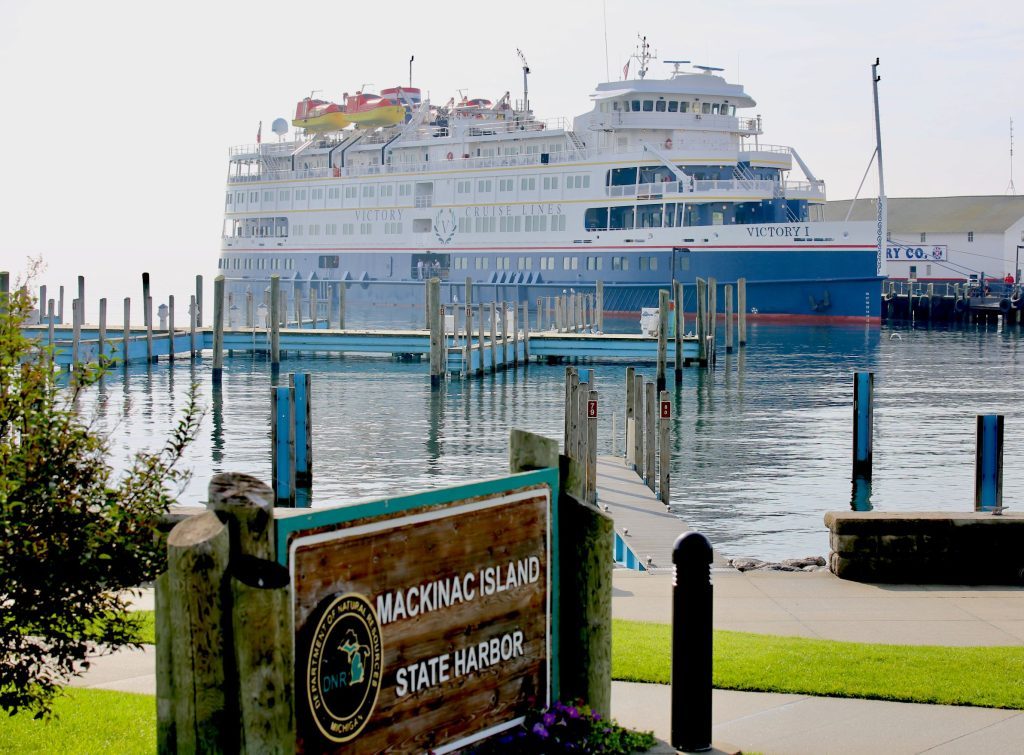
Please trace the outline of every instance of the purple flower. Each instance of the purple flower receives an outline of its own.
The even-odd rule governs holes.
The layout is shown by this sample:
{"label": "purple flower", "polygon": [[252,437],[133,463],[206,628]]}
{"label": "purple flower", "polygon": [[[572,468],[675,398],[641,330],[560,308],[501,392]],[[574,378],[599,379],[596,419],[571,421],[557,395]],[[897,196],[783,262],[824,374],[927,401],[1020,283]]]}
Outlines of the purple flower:
{"label": "purple flower", "polygon": [[572,706],[567,709],[567,713],[570,719],[574,719],[579,718],[580,714],[578,709],[574,706]]}
{"label": "purple flower", "polygon": [[593,721],[597,722],[601,720],[601,714],[595,711],[592,715]]}
{"label": "purple flower", "polygon": [[536,723],[533,727],[532,732],[542,739],[545,739],[550,735],[544,725],[540,723]]}
{"label": "purple flower", "polygon": [[542,718],[543,724],[544,726],[549,727],[555,723],[556,717],[555,713],[545,713]]}

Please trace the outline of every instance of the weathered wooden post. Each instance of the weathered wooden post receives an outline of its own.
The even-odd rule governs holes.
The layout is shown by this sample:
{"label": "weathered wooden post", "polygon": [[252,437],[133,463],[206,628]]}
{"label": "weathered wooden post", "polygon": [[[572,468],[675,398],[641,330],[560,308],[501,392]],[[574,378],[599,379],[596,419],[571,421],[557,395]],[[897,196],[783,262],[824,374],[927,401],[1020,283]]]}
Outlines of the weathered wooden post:
{"label": "weathered wooden post", "polygon": [[563,453],[568,456],[570,455],[571,439],[572,396],[572,376],[575,368],[571,366],[565,366],[564,400],[563,423]]}
{"label": "weathered wooden post", "polygon": [[659,415],[659,436],[658,440],[659,450],[659,481],[658,492],[660,500],[667,506],[670,502],[670,458],[671,446],[669,439],[671,420],[671,403],[668,391],[661,391],[659,404],[660,408]]}
{"label": "weathered wooden post", "polygon": [[854,374],[853,419],[853,454],[852,475],[853,479],[872,480],[873,451],[873,391],[874,373],[859,372]]}
{"label": "weathered wooden post", "polygon": [[39,288],[39,297],[37,302],[38,312],[38,317],[37,324],[43,324],[46,312],[47,304],[47,286],[42,284]]}
{"label": "weathered wooden post", "polygon": [[574,457],[580,464],[583,472],[581,491],[581,500],[590,501],[588,460],[590,455],[589,444],[588,402],[590,390],[590,384],[584,381],[579,381],[576,391],[576,404],[573,408],[576,419],[576,426],[577,430],[575,442]]}
{"label": "weathered wooden post", "polygon": [[635,423],[634,432],[633,467],[642,479],[644,474],[645,460],[644,450],[645,438],[645,433],[644,429],[645,421],[644,403],[645,393],[643,376],[635,373],[634,380],[634,415]]}
{"label": "weathered wooden post", "polygon": [[270,316],[271,338],[271,369],[273,374],[278,373],[280,366],[280,276],[272,273],[270,280]]}
{"label": "weathered wooden post", "polygon": [[[48,338],[47,343],[48,347],[52,348],[55,341],[54,324],[55,326],[55,304],[53,299],[50,299],[47,304],[48,308],[47,314],[48,328]],[[49,355],[52,360],[52,353]]]}
{"label": "weathered wooden post", "polygon": [[590,383],[592,388],[589,392],[587,398],[587,433],[588,437],[587,444],[587,479],[588,503],[597,503],[597,443],[598,421],[598,391],[593,389],[594,384]]}
{"label": "weathered wooden post", "polygon": [[153,344],[153,330],[152,307],[152,297],[147,297],[144,302],[144,318],[146,322],[146,345],[147,363],[152,363],[156,361],[156,357],[154,353]]}
{"label": "weathered wooden post", "polygon": [[196,275],[195,279],[196,289],[196,322],[197,328],[202,328],[203,297],[203,275]]}
{"label": "weathered wooden post", "polygon": [[319,312],[319,307],[317,287],[311,283],[309,293],[309,318],[311,322],[311,326],[314,330],[318,328]]}
{"label": "weathered wooden post", "polygon": [[724,285],[725,325],[725,331],[726,353],[731,353],[733,350],[733,290],[731,285]]}
{"label": "weathered wooden post", "polygon": [[669,291],[659,290],[658,294],[659,306],[659,319],[657,349],[657,360],[656,383],[658,392],[665,390],[666,381],[667,342],[669,326],[669,316],[668,309]]}
{"label": "weathered wooden post", "polygon": [[293,306],[295,317],[295,328],[300,330],[303,326],[303,323],[301,293],[300,289],[293,289]]}
{"label": "weathered wooden post", "polygon": [[246,327],[251,328],[255,328],[255,320],[254,297],[251,289],[246,291]]}
{"label": "weathered wooden post", "polygon": [[213,358],[212,381],[214,386],[219,386],[222,380],[223,364],[224,305],[224,292],[225,280],[223,275],[217,275],[214,281],[214,317]]}
{"label": "weathered wooden post", "polygon": [[276,505],[289,506],[294,505],[295,489],[295,426],[294,390],[289,386],[273,386],[271,390],[272,413],[271,417],[272,433],[272,484]]}
{"label": "weathered wooden post", "polygon": [[646,436],[644,441],[645,447],[644,479],[650,489],[655,490],[657,480],[656,469],[657,414],[658,410],[656,388],[654,382],[648,382],[644,385],[646,390],[645,403],[645,432]]}
{"label": "weathered wooden post", "polygon": [[579,454],[580,417],[579,408],[579,392],[581,383],[579,373],[574,369],[570,376],[570,397],[567,409],[569,416],[569,443],[565,451],[566,455],[582,464]]}
{"label": "weathered wooden post", "polygon": [[513,302],[512,307],[513,320],[512,329],[512,364],[515,369],[519,364],[519,309],[518,302]]}
{"label": "weathered wooden post", "polygon": [[717,280],[712,277],[708,277],[708,321],[709,335],[715,338],[717,334]]}
{"label": "weathered wooden post", "polygon": [[499,303],[500,321],[501,360],[501,365],[503,370],[507,369],[509,364],[508,351],[508,328],[507,305],[504,301]]}
{"label": "weathered wooden post", "polygon": [[168,301],[168,335],[169,349],[168,360],[173,362],[175,357],[175,297],[169,294]]}
{"label": "weathered wooden post", "polygon": [[441,283],[439,278],[431,278],[427,283],[427,301],[430,306],[429,316],[430,344],[430,387],[434,389],[439,388],[443,380],[447,351],[444,347],[447,339],[444,333],[444,320],[440,305],[441,295]]}
{"label": "weathered wooden post", "polygon": [[244,474],[217,474],[209,484],[208,505],[228,527],[230,546],[229,552],[232,632],[239,714],[236,731],[239,753],[285,752],[295,749],[295,726],[293,710],[293,634],[291,624],[291,605],[287,570],[277,564],[274,538],[273,493],[263,482]]}
{"label": "weathered wooden post", "polygon": [[107,299],[102,297],[99,301],[98,345],[97,354],[98,363],[101,368],[106,366],[108,360],[106,347],[107,335]]}
{"label": "weathered wooden post", "polygon": [[467,377],[474,374],[473,363],[473,313],[472,290],[472,278],[467,276],[465,281],[466,331],[465,366]]}
{"label": "weathered wooden post", "polygon": [[195,295],[190,295],[189,315],[190,339],[190,358],[194,361],[197,355],[197,304]]}
{"label": "weathered wooden post", "polygon": [[522,303],[522,316],[521,320],[523,329],[522,339],[523,343],[523,348],[524,364],[529,364],[529,341],[530,335],[528,301]]}
{"label": "weathered wooden post", "polygon": [[151,326],[151,312],[148,312],[146,303],[150,298],[150,274],[147,272],[142,272],[142,294],[144,322],[144,326]]}
{"label": "weathered wooden post", "polygon": [[537,312],[536,327],[538,331],[543,331],[543,297],[537,297]]}
{"label": "weathered wooden post", "polygon": [[495,373],[497,369],[497,324],[496,305],[493,301],[489,303],[490,331],[491,372]]}
{"label": "weathered wooden post", "polygon": [[707,349],[707,332],[708,328],[707,319],[707,284],[702,278],[697,278],[696,282],[697,294],[697,309],[696,332],[699,342],[698,362],[700,366],[707,366],[709,357]]}
{"label": "weathered wooden post", "polygon": [[432,294],[430,282],[430,278],[424,280],[425,321],[425,328],[429,331],[431,327],[431,312],[436,303],[432,301]]}
{"label": "weathered wooden post", "polygon": [[[168,537],[167,600],[158,595],[157,606],[166,605],[169,610],[159,612],[156,630],[158,668],[170,662],[170,674],[157,674],[158,732],[164,738],[157,746],[160,752],[225,752],[235,750],[234,732],[229,723],[238,719],[234,691],[229,687],[231,660],[229,597],[226,590],[230,549],[229,531],[211,510],[178,523]],[[170,649],[170,659],[163,657],[161,647]],[[169,699],[173,700],[172,705],[160,705]]]}
{"label": "weathered wooden post", "polygon": [[[72,350],[71,369],[76,375],[79,371],[80,365],[80,347],[81,319],[80,314],[81,308],[78,298],[72,301]],[[8,294],[4,291],[4,299],[6,300]]]}
{"label": "weathered wooden post", "polygon": [[604,284],[602,280],[598,280],[596,283],[596,300],[595,304],[597,323],[597,331],[603,334],[604,291]]}
{"label": "weathered wooden post", "polygon": [[485,366],[485,315],[484,304],[481,302],[477,304],[477,351],[478,367],[476,374],[483,377]]}
{"label": "weathered wooden post", "polygon": [[674,366],[674,379],[677,384],[681,381],[684,362],[683,351],[683,337],[685,332],[684,301],[684,291],[683,284],[678,281],[673,281],[673,294],[675,301],[675,343]]}
{"label": "weathered wooden post", "polygon": [[80,325],[84,327],[85,323],[84,310],[85,312],[85,277],[80,275],[81,276],[77,276],[77,281],[78,299],[80,311]]}
{"label": "weathered wooden post", "polygon": [[311,379],[311,373],[290,374],[289,384],[294,396],[294,409],[293,416],[295,427],[294,431],[295,443],[295,481],[297,486],[311,488],[312,480],[313,457],[312,442],[311,411],[312,398]]}
{"label": "weathered wooden post", "polygon": [[340,331],[345,329],[346,302],[345,298],[346,294],[346,286],[344,282],[338,284],[338,327]]}
{"label": "weathered wooden post", "polygon": [[122,347],[122,363],[123,367],[127,368],[129,362],[131,333],[130,328],[130,297],[125,297],[123,301],[123,324]]}
{"label": "weathered wooden post", "polygon": [[989,511],[1001,515],[1002,509],[1004,428],[1004,415],[977,415],[976,452],[975,511]]}
{"label": "weathered wooden post", "polygon": [[626,368],[625,389],[626,393],[624,426],[625,440],[624,448],[626,465],[635,469],[635,443],[634,439],[635,425],[635,395],[634,391],[635,367],[631,366]]}

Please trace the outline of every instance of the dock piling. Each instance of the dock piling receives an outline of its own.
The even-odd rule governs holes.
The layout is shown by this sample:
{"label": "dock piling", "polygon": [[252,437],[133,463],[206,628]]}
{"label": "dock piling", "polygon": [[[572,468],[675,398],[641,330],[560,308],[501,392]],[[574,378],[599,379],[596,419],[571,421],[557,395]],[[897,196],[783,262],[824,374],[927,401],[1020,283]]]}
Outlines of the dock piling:
{"label": "dock piling", "polygon": [[644,473],[645,457],[644,452],[645,434],[644,427],[645,423],[644,400],[645,396],[644,379],[642,375],[635,373],[634,380],[634,431],[633,468],[641,478]]}
{"label": "dock piling", "polygon": [[866,372],[857,372],[854,376],[853,421],[853,479],[862,479],[868,481],[872,480],[873,451],[873,391],[874,373]]}
{"label": "dock piling", "polygon": [[746,280],[744,276],[737,279],[737,303],[738,325],[738,341],[741,348],[745,346],[747,341],[746,322]]}
{"label": "dock piling", "polygon": [[645,451],[644,478],[649,488],[655,491],[657,479],[656,474],[657,411],[658,412],[656,387],[653,382],[645,382],[646,393],[645,400]]}
{"label": "dock piling", "polygon": [[522,311],[523,335],[522,333],[523,347],[524,365],[528,365],[529,361],[529,339],[530,335],[529,322],[529,305],[527,300],[522,303]]}
{"label": "dock piling", "polygon": [[272,480],[276,506],[292,506],[294,502],[295,480],[295,424],[292,420],[294,413],[294,390],[289,386],[277,386],[271,388],[272,409]]}
{"label": "dock piling", "polygon": [[246,327],[251,329],[255,327],[255,321],[254,316],[255,312],[254,307],[254,297],[251,289],[246,291],[246,318],[245,323]]}
{"label": "dock piling", "polygon": [[345,330],[346,310],[346,286],[344,282],[341,282],[338,287],[338,330]]}
{"label": "dock piling", "polygon": [[635,426],[635,395],[634,391],[635,367],[630,366],[626,368],[625,389],[626,394],[625,405],[624,430],[625,438],[624,451],[626,465],[635,469],[635,444],[634,440]]}
{"label": "dock piling", "polygon": [[430,279],[427,284],[429,308],[430,354],[430,380],[432,389],[439,388],[443,380],[447,357],[446,343],[447,339],[444,329],[444,322],[442,308],[440,302],[440,279],[435,277]]}
{"label": "dock piling", "polygon": [[733,289],[731,285],[724,285],[725,325],[725,333],[726,353],[731,353],[733,350]]}
{"label": "dock piling", "polygon": [[168,301],[168,341],[169,345],[168,360],[173,362],[175,358],[175,297],[169,294]]}
{"label": "dock piling", "polygon": [[[130,330],[130,297],[125,297],[123,301],[123,329],[121,354],[122,360],[122,365],[126,370],[129,362],[130,342],[131,333]],[[51,334],[51,343],[52,341],[52,332]]]}
{"label": "dock piling", "polygon": [[78,299],[74,299],[72,303],[72,323],[73,327],[72,344],[72,370],[76,375],[79,371],[80,353],[80,343],[81,321],[80,312],[81,310]]}
{"label": "dock piling", "polygon": [[58,321],[62,326],[64,323],[64,302],[65,304],[64,286],[59,286],[58,305]]}
{"label": "dock piling", "polygon": [[490,372],[493,374],[497,371],[497,323],[496,304],[492,300],[489,304],[490,334],[491,368]]}
{"label": "dock piling", "polygon": [[565,456],[570,456],[570,433],[572,405],[572,375],[575,368],[571,366],[565,366],[564,400],[563,425],[563,452]]}
{"label": "dock piling", "polygon": [[975,511],[989,511],[997,515],[1002,513],[1004,415],[977,415],[976,452]]}
{"label": "dock piling", "polygon": [[598,391],[593,389],[595,383],[591,382],[591,388],[587,397],[587,447],[588,451],[586,463],[588,502],[597,503],[597,442],[598,420]]}
{"label": "dock piling", "polygon": [[596,301],[595,305],[596,309],[597,326],[597,330],[600,334],[604,332],[603,323],[604,301],[604,284],[602,280],[598,280],[596,283]]}
{"label": "dock piling", "polygon": [[143,272],[141,277],[142,279],[142,296],[143,306],[144,326],[151,326],[151,313],[147,308],[146,302],[150,300],[150,274],[147,272]]}
{"label": "dock piling", "polygon": [[214,312],[213,317],[214,321],[212,382],[215,387],[219,387],[222,381],[223,363],[224,324],[225,280],[223,275],[217,275],[214,280]]}
{"label": "dock piling", "polygon": [[710,276],[707,283],[708,287],[708,322],[709,334],[714,340],[717,335],[717,280]]}
{"label": "dock piling", "polygon": [[280,287],[280,275],[272,274],[270,280],[271,284],[270,293],[271,365],[272,373],[277,373],[280,365],[280,308],[281,304]]}
{"label": "dock piling", "polygon": [[675,300],[675,343],[674,366],[674,379],[677,384],[682,380],[682,369],[684,365],[683,350],[683,338],[685,331],[685,319],[683,311],[684,303],[684,293],[683,284],[678,281],[673,281],[673,296]]}
{"label": "dock piling", "polygon": [[144,304],[144,317],[146,321],[146,345],[147,363],[151,364],[156,361],[156,357],[154,353],[153,344],[152,297],[146,297]]}
{"label": "dock piling", "polygon": [[697,336],[699,340],[698,364],[703,367],[708,365],[707,336],[708,329],[707,316],[707,301],[708,303],[707,282],[703,279],[697,278],[696,282],[697,296],[697,316],[695,330]]}
{"label": "dock piling", "polygon": [[312,439],[311,416],[312,394],[310,373],[299,373],[289,375],[289,386],[293,393],[294,399],[294,436],[295,452],[294,457],[296,486],[310,488],[312,483]]}
{"label": "dock piling", "polygon": [[198,309],[195,294],[190,296],[189,316],[190,338],[190,358],[194,361],[197,355],[197,315]]}
{"label": "dock piling", "polygon": [[203,295],[203,275],[196,275],[195,279],[196,291],[195,297],[196,299],[196,327],[201,329],[202,325]]}
{"label": "dock piling", "polygon": [[108,360],[106,352],[107,344],[107,299],[102,297],[99,301],[99,313],[98,334],[97,355],[98,363],[101,368],[105,367]]}
{"label": "dock piling", "polygon": [[660,500],[668,507],[670,501],[670,456],[671,446],[669,440],[669,436],[671,425],[671,403],[668,391],[660,391],[658,440],[659,450],[659,479],[658,492]]}
{"label": "dock piling", "polygon": [[658,294],[659,306],[659,322],[658,331],[656,385],[659,392],[665,390],[666,384],[666,368],[667,342],[669,326],[669,316],[668,311],[669,291],[659,290]]}
{"label": "dock piling", "polygon": [[[54,327],[55,323],[55,303],[53,299],[49,299],[47,303],[48,309],[47,316],[48,324],[48,337],[47,344],[52,350],[55,339]],[[49,357],[52,361],[52,352]]]}
{"label": "dock piling", "polygon": [[42,325],[45,321],[45,317],[47,305],[47,285],[41,285],[39,289],[39,296],[37,304],[38,312],[38,319],[37,324]]}

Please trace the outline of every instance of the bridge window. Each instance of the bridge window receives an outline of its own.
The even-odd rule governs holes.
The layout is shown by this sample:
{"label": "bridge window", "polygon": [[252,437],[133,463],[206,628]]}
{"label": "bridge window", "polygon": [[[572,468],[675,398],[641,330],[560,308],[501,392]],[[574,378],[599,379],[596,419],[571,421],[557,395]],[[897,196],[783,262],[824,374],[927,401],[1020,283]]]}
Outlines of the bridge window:
{"label": "bridge window", "polygon": [[612,103],[612,110],[616,112],[620,110],[620,105],[619,101],[615,100]]}
{"label": "bridge window", "polygon": [[613,186],[635,185],[637,181],[637,167],[631,167],[629,168],[619,168],[611,169],[608,173],[608,185]]}
{"label": "bridge window", "polygon": [[625,206],[621,207],[613,207],[609,208],[609,228],[612,230],[619,230],[632,229],[634,226],[634,215],[632,206]]}
{"label": "bridge window", "polygon": [[689,101],[684,101],[680,103],[680,112],[685,113],[689,112],[691,109]]}
{"label": "bridge window", "polygon": [[667,111],[674,113],[678,111],[679,105],[678,101],[668,101],[667,106]]}
{"label": "bridge window", "polygon": [[586,209],[584,223],[585,230],[590,231],[594,231],[607,230],[608,224],[608,208],[603,207]]}
{"label": "bridge window", "polygon": [[707,102],[703,102],[701,106],[701,110],[702,114],[711,114],[711,103]]}
{"label": "bridge window", "polygon": [[967,233],[967,241],[969,242],[973,242],[974,240],[974,233],[975,232],[971,231]]}
{"label": "bridge window", "polygon": [[649,100],[643,100],[643,112],[653,112],[653,101]]}
{"label": "bridge window", "polygon": [[640,112],[641,104],[640,100],[632,100],[631,103],[631,108],[632,112]]}
{"label": "bridge window", "polygon": [[666,112],[666,102],[663,100],[658,100],[655,104],[655,108],[657,112]]}

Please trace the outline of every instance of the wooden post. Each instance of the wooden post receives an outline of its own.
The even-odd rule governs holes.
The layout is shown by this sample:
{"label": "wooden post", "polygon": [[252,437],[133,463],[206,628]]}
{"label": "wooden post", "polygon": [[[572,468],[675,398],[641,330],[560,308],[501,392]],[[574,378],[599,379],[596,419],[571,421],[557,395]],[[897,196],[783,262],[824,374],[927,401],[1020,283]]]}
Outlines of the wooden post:
{"label": "wooden post", "polygon": [[[75,299],[72,303],[72,323],[73,327],[72,338],[72,371],[77,374],[79,371],[81,320],[80,313],[81,309],[79,300]],[[6,298],[6,291],[3,296]]]}
{"label": "wooden post", "polygon": [[431,355],[430,362],[430,380],[432,389],[439,388],[443,379],[447,354],[445,346],[447,340],[444,331],[444,325],[443,314],[440,303],[440,279],[435,277],[428,280],[428,301],[431,305],[429,326]]}
{"label": "wooden post", "polygon": [[566,449],[565,454],[579,463],[581,461],[578,454],[579,446],[579,413],[578,409],[579,399],[579,390],[580,382],[578,372],[574,369],[569,378],[570,386],[570,396],[567,410],[569,414],[569,443]]}
{"label": "wooden post", "polygon": [[146,321],[146,339],[147,363],[153,363],[157,361],[153,346],[153,331],[154,327],[152,313],[153,305],[152,298],[148,297],[144,303],[144,317]]}
{"label": "wooden post", "polygon": [[295,488],[295,453],[294,390],[289,386],[276,386],[271,388],[272,415],[271,419],[272,435],[272,483],[275,500],[278,506],[294,506]]}
{"label": "wooden post", "polygon": [[142,289],[144,316],[144,326],[151,326],[151,311],[148,310],[146,302],[150,300],[150,274],[147,272],[142,272]]}
{"label": "wooden post", "polygon": [[477,303],[477,350],[478,367],[476,374],[482,376],[484,373],[484,363],[485,359],[484,354],[485,328],[484,303]]}
{"label": "wooden post", "polygon": [[276,563],[273,520],[273,491],[258,479],[242,474],[217,474],[209,484],[208,505],[228,525],[230,544],[232,633],[238,696],[239,717],[236,727],[239,753],[284,752],[295,748],[295,727],[293,713],[293,637],[288,571]]}
{"label": "wooden post", "polygon": [[472,278],[467,276],[465,281],[466,333],[465,365],[467,377],[473,375],[474,371],[472,364],[473,360],[473,313],[472,290]]}
{"label": "wooden post", "polygon": [[733,289],[731,285],[724,285],[725,309],[725,331],[726,353],[731,353],[733,349]]}
{"label": "wooden post", "polygon": [[295,328],[300,330],[303,326],[301,292],[297,289],[293,289],[293,306],[295,317]]}
{"label": "wooden post", "polygon": [[77,282],[78,298],[80,313],[79,312],[80,317],[79,321],[81,326],[85,325],[84,317],[85,303],[86,302],[85,295],[85,277],[80,275],[81,276],[77,276]]}
{"label": "wooden post", "polygon": [[190,358],[194,361],[197,355],[197,315],[198,309],[195,294],[190,296],[189,316],[190,338]]}
{"label": "wooden post", "polygon": [[571,437],[570,431],[571,425],[571,419],[572,375],[575,369],[573,366],[565,366],[564,398],[563,425],[563,453],[568,456],[570,447]]}
{"label": "wooden post", "polygon": [[223,275],[217,275],[214,281],[214,319],[213,358],[212,381],[214,386],[219,386],[222,380],[223,364],[224,313],[224,294],[225,280]]}
{"label": "wooden post", "polygon": [[659,306],[659,320],[657,350],[657,360],[656,383],[659,392],[665,389],[666,382],[667,341],[669,326],[669,316],[668,311],[669,291],[659,290],[658,294]]}
{"label": "wooden post", "polygon": [[[597,442],[598,420],[598,391],[591,389],[587,396],[587,447],[588,451],[587,458],[587,489],[589,496],[587,503],[597,503]],[[591,383],[592,389],[595,384]]]}
{"label": "wooden post", "polygon": [[123,301],[123,325],[122,348],[122,364],[126,369],[129,363],[130,345],[131,332],[130,331],[130,297],[125,297]]}
{"label": "wooden post", "polygon": [[708,277],[708,322],[709,334],[714,341],[717,334],[717,282],[715,278]]}
{"label": "wooden post", "polygon": [[230,661],[230,618],[225,588],[229,562],[229,532],[214,512],[209,511],[178,522],[167,539],[171,640],[172,674],[174,697],[174,747],[177,752],[222,752],[235,750],[231,728],[226,724],[237,719],[234,691],[228,686]]}
{"label": "wooden post", "polygon": [[645,385],[646,392],[645,401],[645,468],[644,479],[650,489],[654,492],[657,480],[656,473],[656,434],[658,405],[657,404],[657,395],[654,383],[648,381]]}
{"label": "wooden post", "polygon": [[675,301],[675,343],[674,366],[674,377],[677,384],[682,381],[682,369],[684,364],[683,349],[683,338],[685,331],[684,302],[684,291],[683,284],[678,281],[673,281],[673,294]]}
{"label": "wooden post", "polygon": [[509,361],[508,356],[508,328],[507,305],[504,301],[499,303],[500,311],[500,331],[501,353],[501,365],[503,370],[507,369]]}
{"label": "wooden post", "polygon": [[626,465],[635,468],[635,444],[634,440],[635,424],[635,396],[634,391],[635,367],[629,366],[626,370],[626,393],[624,427],[625,439],[624,451]]}
{"label": "wooden post", "polygon": [[496,305],[493,301],[489,303],[490,327],[490,331],[491,369],[491,373],[496,372],[497,366],[497,332]]}
{"label": "wooden post", "polygon": [[706,338],[707,332],[707,283],[702,279],[698,277],[696,281],[697,297],[697,317],[695,329],[698,340],[698,362],[700,366],[707,366],[708,362],[708,358]]}
{"label": "wooden post", "polygon": [[254,307],[254,298],[252,290],[246,290],[246,328],[255,328]]}
{"label": "wooden post", "polygon": [[196,324],[197,328],[202,328],[203,297],[203,275],[196,275],[195,281],[196,285]]}
{"label": "wooden post", "polygon": [[39,289],[39,296],[37,304],[38,310],[38,317],[37,324],[43,324],[44,322],[48,300],[46,296],[47,292],[47,285],[41,285]]}
{"label": "wooden post", "polygon": [[671,424],[671,403],[668,391],[662,391],[660,395],[659,408],[659,435],[658,442],[660,455],[659,464],[659,480],[658,491],[660,500],[667,506],[670,502],[670,459],[671,445],[669,439]]}
{"label": "wooden post", "polygon": [[55,323],[55,304],[53,298],[48,301],[48,338],[47,345],[52,349],[55,339],[54,327]]}
{"label": "wooden post", "polygon": [[747,282],[745,277],[741,277],[737,279],[737,314],[738,318],[737,327],[738,343],[739,347],[744,347],[747,342]]}
{"label": "wooden post", "polygon": [[543,330],[543,297],[537,297],[537,304],[536,327],[539,332]]}
{"label": "wooden post", "polygon": [[346,286],[344,282],[340,282],[338,286],[338,330],[345,330],[345,324],[346,304],[345,302]]}
{"label": "wooden post", "polygon": [[602,280],[598,280],[596,283],[596,301],[597,331],[602,334],[604,330],[603,322],[604,304],[604,284]]}
{"label": "wooden post", "polygon": [[157,716],[157,755],[172,755],[177,752],[175,717],[175,692],[173,680],[173,655],[172,648],[174,637],[170,590],[169,573],[165,571],[156,577],[154,594],[155,622],[155,661]]}
{"label": "wooden post", "polygon": [[276,373],[279,369],[280,363],[280,277],[276,274],[272,274],[270,280],[271,284],[270,303],[271,349],[271,371]]}
{"label": "wooden post", "polygon": [[98,345],[97,353],[98,363],[101,368],[106,366],[108,359],[106,351],[107,333],[107,299],[102,297],[99,301]]}
{"label": "wooden post", "polygon": [[431,312],[434,305],[431,299],[432,295],[430,283],[430,279],[425,279],[424,282],[425,310],[425,328],[429,331],[431,327]]}
{"label": "wooden post", "polygon": [[175,355],[175,298],[172,294],[168,296],[168,330],[169,350],[168,361],[174,361]]}
{"label": "wooden post", "polygon": [[519,351],[518,347],[519,341],[519,306],[517,301],[512,304],[513,321],[512,334],[512,363],[514,368],[518,367],[519,361]]}
{"label": "wooden post", "polygon": [[645,393],[643,376],[639,374],[634,374],[634,432],[633,467],[642,479],[644,472],[645,459],[644,450],[645,433],[644,428],[645,422],[644,403]]}
{"label": "wooden post", "polygon": [[308,302],[309,306],[309,318],[312,324],[311,327],[317,330],[319,317],[318,316],[319,305],[318,298],[317,286],[311,283],[310,285]]}
{"label": "wooden post", "polygon": [[589,454],[589,428],[587,407],[590,390],[590,385],[586,382],[580,381],[577,386],[576,393],[576,404],[573,409],[577,419],[574,457],[583,470],[581,492],[581,501],[590,501],[588,464]]}
{"label": "wooden post", "polygon": [[530,334],[529,321],[528,301],[524,301],[522,304],[522,316],[521,320],[523,328],[522,340],[523,342],[523,348],[524,364],[529,364],[529,338]]}
{"label": "wooden post", "polygon": [[854,376],[853,415],[853,451],[852,478],[870,481],[872,477],[873,453],[873,392],[874,372],[856,372]]}
{"label": "wooden post", "polygon": [[313,463],[311,415],[312,393],[310,373],[290,374],[290,386],[294,394],[295,476],[297,486],[311,488]]}

